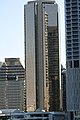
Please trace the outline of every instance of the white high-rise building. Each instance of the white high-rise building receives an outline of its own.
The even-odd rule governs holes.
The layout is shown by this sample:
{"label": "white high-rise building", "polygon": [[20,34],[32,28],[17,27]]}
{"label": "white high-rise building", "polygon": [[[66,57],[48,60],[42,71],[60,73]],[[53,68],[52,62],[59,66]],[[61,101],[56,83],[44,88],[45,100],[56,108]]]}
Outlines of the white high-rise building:
{"label": "white high-rise building", "polygon": [[25,46],[25,61],[26,79],[26,107],[27,111],[34,111],[39,108],[39,110],[42,110],[46,108],[47,111],[58,111],[59,109],[59,86],[59,44],[58,18],[58,6],[54,0],[39,0],[35,1],[29,1],[24,7],[24,28]]}
{"label": "white high-rise building", "polygon": [[65,0],[65,20],[66,36],[66,59],[67,75],[66,81],[67,91],[67,110],[70,111],[79,111],[80,109],[80,0]]}

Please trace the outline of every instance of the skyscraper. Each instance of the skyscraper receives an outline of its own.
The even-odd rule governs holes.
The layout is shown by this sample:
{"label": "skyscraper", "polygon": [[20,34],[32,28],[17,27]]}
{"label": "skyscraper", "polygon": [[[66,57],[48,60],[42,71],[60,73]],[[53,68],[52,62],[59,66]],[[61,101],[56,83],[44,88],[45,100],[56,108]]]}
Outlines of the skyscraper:
{"label": "skyscraper", "polygon": [[2,63],[0,69],[0,109],[17,109],[24,110],[24,69],[19,59],[20,58],[5,58],[5,62]]}
{"label": "skyscraper", "polygon": [[65,21],[66,25],[65,23],[66,33],[66,62],[67,72],[66,70],[67,74],[66,82],[67,88],[67,110],[70,111],[76,111],[80,110],[80,0],[65,0]]}
{"label": "skyscraper", "polygon": [[66,70],[62,65],[61,68],[61,89],[62,101],[62,111],[66,111]]}
{"label": "skyscraper", "polygon": [[25,45],[25,61],[26,79],[26,107],[27,111],[36,111],[34,110],[38,109],[42,110],[45,109],[48,111],[58,111],[59,109],[60,103],[59,105],[60,99],[59,92],[59,76],[59,43],[58,18],[58,6],[55,1],[49,0],[39,0],[35,1],[31,1],[27,3],[24,7],[24,27]]}

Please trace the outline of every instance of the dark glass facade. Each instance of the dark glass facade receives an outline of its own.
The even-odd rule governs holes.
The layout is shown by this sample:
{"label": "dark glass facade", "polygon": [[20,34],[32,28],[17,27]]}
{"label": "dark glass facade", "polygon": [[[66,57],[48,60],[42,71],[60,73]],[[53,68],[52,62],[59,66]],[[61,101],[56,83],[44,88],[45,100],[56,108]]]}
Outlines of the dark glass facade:
{"label": "dark glass facade", "polygon": [[24,92],[24,72],[25,72],[23,67],[19,59],[20,58],[5,58],[5,63],[4,61],[0,68],[0,109],[18,109],[23,110],[25,109],[25,105],[24,101],[25,103]]}
{"label": "dark glass facade", "polygon": [[49,87],[49,96],[50,96],[49,100],[49,104],[50,106],[49,111],[59,111],[60,109],[60,92],[59,79],[60,75],[59,77],[59,41],[58,36],[59,38],[58,33],[58,27],[56,26],[50,26],[52,27],[48,26],[48,55],[49,69],[49,84],[50,82]]}

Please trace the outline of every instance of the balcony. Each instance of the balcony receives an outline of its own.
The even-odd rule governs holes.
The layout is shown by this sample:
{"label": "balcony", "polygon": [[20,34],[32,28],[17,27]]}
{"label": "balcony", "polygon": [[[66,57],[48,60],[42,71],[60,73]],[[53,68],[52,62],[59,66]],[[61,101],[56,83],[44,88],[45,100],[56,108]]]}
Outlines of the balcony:
{"label": "balcony", "polygon": [[71,4],[73,8],[74,7],[77,7],[77,2],[76,4],[75,2]]}
{"label": "balcony", "polygon": [[71,44],[71,40],[67,40],[67,44]]}
{"label": "balcony", "polygon": [[79,47],[78,46],[76,47],[73,46],[73,51],[79,51]]}
{"label": "balcony", "polygon": [[72,56],[67,56],[67,59],[72,59]]}
{"label": "balcony", "polygon": [[72,31],[72,32],[73,35],[77,35],[78,37],[78,31]]}
{"label": "balcony", "polygon": [[78,23],[78,19],[72,19],[72,23]]}
{"label": "balcony", "polygon": [[78,23],[72,23],[72,27],[78,27]]}
{"label": "balcony", "polygon": [[79,59],[79,55],[77,56],[73,55],[73,59]]}
{"label": "balcony", "polygon": [[78,43],[80,41],[77,39],[72,39],[73,43]]}
{"label": "balcony", "polygon": [[76,0],[72,0],[72,3],[76,3],[77,1]]}
{"label": "balcony", "polygon": [[72,35],[73,40],[74,39],[78,39],[78,34],[76,35]]}
{"label": "balcony", "polygon": [[73,7],[75,6],[72,6],[72,11],[77,11],[78,9],[78,7],[77,6]]}
{"label": "balcony", "polygon": [[66,0],[66,4],[71,2],[70,1],[70,0]]}
{"label": "balcony", "polygon": [[67,32],[71,32],[71,28],[67,28],[66,30]]}
{"label": "balcony", "polygon": [[71,48],[72,45],[71,44],[67,44],[67,47],[70,48]]}
{"label": "balcony", "polygon": [[66,8],[66,12],[70,12],[72,10],[70,8]]}
{"label": "balcony", "polygon": [[79,43],[73,43],[73,47],[75,47],[79,46]]}
{"label": "balcony", "polygon": [[72,27],[72,31],[77,31],[78,33],[78,26],[76,27]]}

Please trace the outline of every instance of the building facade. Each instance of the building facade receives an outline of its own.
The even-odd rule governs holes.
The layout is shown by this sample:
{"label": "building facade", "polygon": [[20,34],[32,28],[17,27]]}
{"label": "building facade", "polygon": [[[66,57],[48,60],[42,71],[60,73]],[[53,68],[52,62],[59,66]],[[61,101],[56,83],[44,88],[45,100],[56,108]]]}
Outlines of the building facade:
{"label": "building facade", "polygon": [[38,0],[36,1],[31,1],[27,3],[24,7],[24,28],[25,46],[25,61],[26,79],[26,110],[29,111],[34,111],[37,109],[43,110],[44,109],[47,111],[58,111],[59,109],[60,104],[60,99],[59,78],[59,41],[58,22],[58,6],[55,1],[49,0]]}
{"label": "building facade", "polygon": [[0,68],[0,109],[17,109],[24,110],[24,69],[19,59],[20,58],[5,58],[5,62],[3,62],[2,66]]}
{"label": "building facade", "polygon": [[67,108],[66,105],[67,107],[66,102],[66,70],[62,65],[61,67],[61,89],[62,101],[62,111],[66,111],[67,109]]}
{"label": "building facade", "polygon": [[79,95],[80,89],[80,0],[65,0],[65,22],[66,38],[66,64],[67,72],[66,70],[67,74],[66,82],[67,90],[67,110],[70,111],[76,111],[80,110],[80,93]]}

